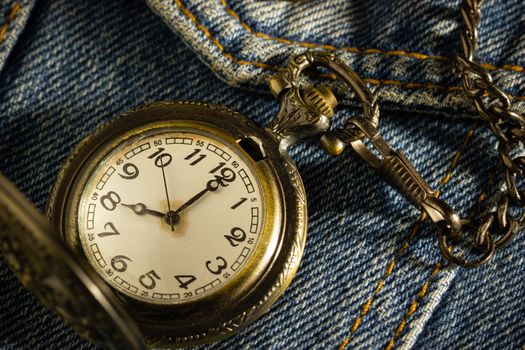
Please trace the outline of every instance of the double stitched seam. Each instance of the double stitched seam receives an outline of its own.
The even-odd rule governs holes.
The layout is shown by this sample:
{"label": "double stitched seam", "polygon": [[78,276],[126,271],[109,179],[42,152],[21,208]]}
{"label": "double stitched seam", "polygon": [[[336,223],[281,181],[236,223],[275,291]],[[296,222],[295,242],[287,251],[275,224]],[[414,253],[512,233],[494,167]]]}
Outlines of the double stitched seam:
{"label": "double stitched seam", "polygon": [[[434,278],[442,271],[445,261],[441,259],[434,267],[432,271],[415,298],[410,305],[408,310],[402,319],[400,323],[396,328],[394,335],[388,343],[384,350],[392,350],[395,343],[401,336],[404,330],[409,323],[410,317],[416,312],[419,305],[424,299],[428,292],[428,289]],[[501,165],[499,161],[489,176],[486,182],[488,187],[492,184]],[[485,201],[487,197],[486,191],[482,191],[479,196],[473,211],[474,212],[478,211],[483,201]]]}
{"label": "double stitched seam", "polygon": [[17,3],[15,3],[12,8],[5,22],[0,28],[0,44],[3,43],[9,27],[16,17],[17,14],[20,9],[20,5]]}
{"label": "double stitched seam", "polygon": [[[208,29],[201,24],[194,14],[185,7],[180,0],[172,0],[186,17],[193,22],[196,27],[218,48],[223,57],[238,65],[249,65],[276,72],[284,71],[285,67],[276,66],[261,62],[244,60],[238,58],[227,52],[224,47],[211,33]],[[407,83],[395,80],[382,80],[370,78],[363,78],[368,84],[379,86],[396,86],[403,89],[412,90],[430,90],[450,92],[460,92],[464,89],[459,86],[446,86],[434,84],[422,83]],[[513,96],[515,100],[525,101],[525,96]]]}
{"label": "double stitched seam", "polygon": [[[330,51],[337,51],[335,50],[345,51],[357,54],[370,55],[379,54],[389,56],[407,57],[420,60],[431,60],[439,62],[451,63],[455,59],[445,56],[431,55],[415,52],[409,52],[402,50],[391,50],[387,51],[383,50],[370,48],[366,49],[355,47],[337,47],[333,45],[323,44],[312,42],[296,41],[268,35],[268,34],[255,31],[244,21],[240,17],[238,13],[229,6],[227,0],[220,0],[227,13],[234,18],[250,33],[260,38],[290,45],[295,45],[307,48],[321,48]],[[499,70],[519,72],[525,72],[525,67],[514,65],[506,64],[501,67],[486,63],[481,64],[481,66],[488,70]]]}
{"label": "double stitched seam", "polygon": [[418,293],[417,298],[412,301],[408,310],[398,326],[396,328],[395,334],[393,338],[389,341],[385,349],[387,350],[391,350],[397,340],[401,335],[407,324],[408,320],[417,310],[419,303],[423,300],[427,293],[429,288],[430,284],[435,276],[441,271],[443,266],[443,262],[441,261],[436,264],[430,275],[427,279]]}
{"label": "double stitched seam", "polygon": [[[382,289],[387,279],[392,273],[401,256],[409,247],[414,237],[421,231],[422,225],[426,217],[426,213],[422,213],[419,220],[411,231],[407,240],[395,254],[394,258],[385,270],[385,272],[378,282],[374,290],[372,295],[361,308],[360,314],[355,320],[350,331],[350,335],[343,340],[339,347],[339,350],[344,350],[362,323],[363,318],[368,314],[377,296]],[[458,163],[461,156],[470,144],[471,141],[479,124],[476,121],[467,132],[464,141],[454,155],[446,174],[440,182],[439,185],[440,189],[436,192],[436,196],[439,197],[441,193],[441,189],[449,182],[452,177],[452,174]]]}

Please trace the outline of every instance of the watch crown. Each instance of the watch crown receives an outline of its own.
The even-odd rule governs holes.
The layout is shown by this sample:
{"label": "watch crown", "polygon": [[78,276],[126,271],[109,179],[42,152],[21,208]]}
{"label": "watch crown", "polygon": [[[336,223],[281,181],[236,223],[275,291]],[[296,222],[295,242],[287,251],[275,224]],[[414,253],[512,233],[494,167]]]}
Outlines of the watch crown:
{"label": "watch crown", "polygon": [[331,90],[324,86],[319,86],[310,88],[304,93],[303,98],[305,102],[308,106],[312,108],[318,113],[331,118],[334,113],[334,109],[337,104],[337,100],[335,96]]}

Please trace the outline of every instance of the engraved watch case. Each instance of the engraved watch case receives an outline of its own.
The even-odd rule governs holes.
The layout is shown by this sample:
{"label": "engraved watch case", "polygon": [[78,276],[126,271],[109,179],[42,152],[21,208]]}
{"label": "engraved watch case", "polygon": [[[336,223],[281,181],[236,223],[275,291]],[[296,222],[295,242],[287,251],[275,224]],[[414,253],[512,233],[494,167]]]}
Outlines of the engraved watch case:
{"label": "engraved watch case", "polygon": [[144,333],[148,347],[183,346],[217,340],[241,329],[264,313],[286,289],[296,272],[303,252],[306,236],[306,202],[304,188],[296,168],[274,133],[257,126],[247,118],[226,108],[207,103],[183,102],[157,102],[126,113],[101,128],[79,145],[69,159],[60,174],[49,203],[49,214],[53,225],[58,228],[62,238],[80,258],[85,259],[78,237],[78,210],[81,192],[91,172],[110,150],[122,141],[155,129],[169,130],[196,129],[218,135],[241,148],[241,140],[251,140],[243,151],[253,159],[253,164],[264,192],[265,210],[264,226],[259,243],[251,260],[238,276],[214,293],[198,300],[168,305],[157,305],[133,299],[115,290],[120,304],[126,309]]}
{"label": "engraved watch case", "polygon": [[[59,313],[87,339],[113,349],[140,349],[144,347],[167,348],[183,347],[212,342],[226,337],[242,329],[266,312],[290,284],[298,268],[306,241],[307,211],[305,191],[297,169],[287,152],[288,147],[303,138],[319,136],[325,149],[334,154],[343,150],[337,138],[327,134],[336,100],[331,91],[325,87],[301,89],[297,82],[301,71],[318,65],[331,69],[355,90],[359,99],[364,100],[362,83],[331,54],[320,52],[309,52],[293,58],[284,72],[270,80],[270,90],[281,102],[276,118],[265,127],[258,126],[249,119],[224,107],[203,102],[181,101],[152,103],[123,114],[99,128],[76,147],[59,174],[48,203],[47,213],[51,224],[5,179],[0,178],[0,219],[1,246],[5,259],[24,285],[36,293],[43,304]],[[86,221],[80,212],[86,198],[83,191],[99,170],[109,167],[108,159],[122,146],[152,134],[152,132],[189,132],[216,137],[246,160],[261,190],[264,206],[259,237],[252,253],[227,282],[198,298],[163,303],[147,302],[117,288],[96,266],[97,260],[88,259],[80,225],[90,220],[89,211]],[[111,205],[122,204],[138,215],[143,215],[144,203],[127,205],[111,197]],[[157,223],[174,226],[170,208],[166,214],[150,209],[169,221]],[[130,176],[133,167],[125,169],[119,161],[114,169]],[[97,235],[101,237],[117,234],[115,227],[110,225],[111,230]],[[216,186],[207,191],[215,191],[225,178],[215,176]],[[167,193],[163,159],[154,165],[161,168]],[[109,173],[105,170],[99,182]],[[88,235],[87,241],[96,234]],[[92,200],[103,200],[95,196]]]}

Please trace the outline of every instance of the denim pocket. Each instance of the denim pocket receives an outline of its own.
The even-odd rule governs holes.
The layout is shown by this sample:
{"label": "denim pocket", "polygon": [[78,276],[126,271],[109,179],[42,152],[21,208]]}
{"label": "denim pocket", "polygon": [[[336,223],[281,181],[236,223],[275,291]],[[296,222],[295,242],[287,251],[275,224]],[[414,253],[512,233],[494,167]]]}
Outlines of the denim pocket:
{"label": "denim pocket", "polygon": [[[252,1],[248,2],[171,0],[148,1],[198,54],[192,53],[149,11],[141,0],[54,0],[41,3],[3,73],[0,88],[0,170],[16,182],[41,208],[63,161],[76,143],[102,123],[136,105],[157,100],[198,99],[226,105],[264,124],[276,113],[277,103],[267,96],[229,87],[216,79],[198,60],[198,56],[228,83],[266,91],[264,81],[294,53],[315,47],[335,51],[368,80],[379,96],[383,108],[380,131],[398,149],[402,149],[433,188],[443,192],[442,198],[464,213],[481,196],[496,160],[495,142],[487,128],[473,127],[471,121],[425,118],[428,112],[453,115],[469,106],[450,70],[450,58],[458,49],[459,0],[414,1]],[[299,168],[308,193],[309,211],[309,235],[304,260],[292,285],[270,312],[239,335],[203,348],[210,349],[336,349],[374,349],[519,348],[525,339],[523,279],[525,252],[525,236],[523,232],[488,265],[473,271],[442,265],[434,230],[405,200],[387,186],[351,152],[335,159],[325,155],[312,142],[293,147],[293,157]],[[25,292],[0,259],[0,349],[50,348],[96,349],[82,340]],[[488,62],[497,82],[515,95],[522,94],[523,41],[519,24],[525,8],[521,0],[485,2],[479,61]],[[34,2],[19,2],[21,8],[7,29],[6,38],[20,32],[25,7]],[[10,17],[14,1],[0,4],[6,19]],[[341,108],[339,114],[358,113],[359,109]],[[506,17],[508,25],[497,24]],[[408,113],[411,108],[424,112]]]}
{"label": "denim pocket", "polygon": [[[284,66],[290,55],[310,49],[321,49],[333,51],[364,77],[376,93],[383,108],[445,113],[449,115],[473,111],[471,102],[463,94],[459,81],[452,71],[453,56],[459,52],[460,14],[461,0],[414,1],[382,0],[369,3],[355,0],[319,1],[247,1],[237,2],[229,0],[147,0],[150,6],[207,64],[219,76],[230,84],[254,87],[264,85],[270,75]],[[491,72],[498,85],[515,97],[516,111],[525,112],[525,55],[525,36],[520,25],[525,8],[525,2],[518,0],[484,3],[480,32],[480,47],[475,57]]]}

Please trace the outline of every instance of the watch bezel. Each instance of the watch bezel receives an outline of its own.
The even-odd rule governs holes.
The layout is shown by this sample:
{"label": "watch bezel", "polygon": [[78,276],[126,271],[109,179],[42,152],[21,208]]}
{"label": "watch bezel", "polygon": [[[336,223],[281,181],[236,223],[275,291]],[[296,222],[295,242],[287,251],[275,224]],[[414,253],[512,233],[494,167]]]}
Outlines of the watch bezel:
{"label": "watch bezel", "polygon": [[48,214],[53,225],[58,228],[62,238],[72,250],[87,260],[78,240],[77,212],[82,186],[89,176],[90,169],[94,169],[98,161],[106,156],[108,150],[140,132],[154,128],[184,127],[203,128],[209,132],[218,133],[229,142],[248,137],[255,139],[263,145],[266,156],[263,161],[257,162],[255,168],[264,192],[266,211],[265,225],[256,251],[251,259],[230,283],[210,295],[198,300],[175,305],[156,305],[136,300],[116,291],[120,301],[141,328],[150,346],[185,346],[218,340],[243,328],[269,309],[290,283],[297,270],[304,248],[306,236],[306,202],[304,189],[296,168],[288,155],[279,149],[279,142],[272,132],[257,125],[247,118],[226,108],[208,103],[188,101],[157,102],[123,114],[100,128],[80,144],[71,155],[59,175],[48,205]]}

